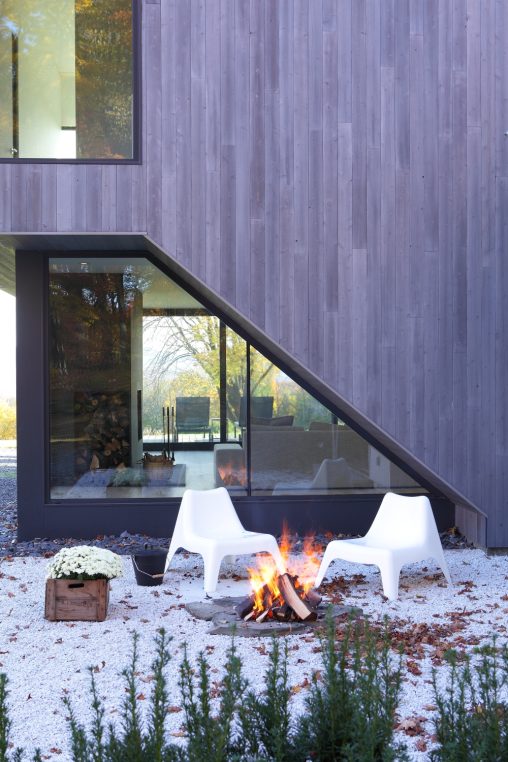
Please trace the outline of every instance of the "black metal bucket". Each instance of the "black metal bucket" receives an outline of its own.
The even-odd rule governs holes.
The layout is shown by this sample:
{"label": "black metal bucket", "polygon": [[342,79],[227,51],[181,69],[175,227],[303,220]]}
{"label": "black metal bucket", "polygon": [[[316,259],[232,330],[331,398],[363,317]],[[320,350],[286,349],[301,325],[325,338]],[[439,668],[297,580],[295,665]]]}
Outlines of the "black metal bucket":
{"label": "black metal bucket", "polygon": [[151,547],[145,546],[144,550],[132,556],[132,560],[137,584],[141,586],[153,586],[162,584],[164,575],[164,571],[167,555],[167,549],[160,547]]}

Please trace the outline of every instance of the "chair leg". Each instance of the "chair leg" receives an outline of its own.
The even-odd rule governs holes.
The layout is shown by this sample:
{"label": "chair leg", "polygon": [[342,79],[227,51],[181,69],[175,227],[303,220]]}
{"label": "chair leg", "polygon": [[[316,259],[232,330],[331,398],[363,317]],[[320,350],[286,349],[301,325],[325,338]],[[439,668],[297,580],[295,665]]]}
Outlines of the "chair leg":
{"label": "chair leg", "polygon": [[332,543],[329,543],[326,549],[320,566],[314,583],[315,588],[319,587],[328,568],[331,562],[336,558],[333,547],[331,547]]}
{"label": "chair leg", "polygon": [[400,570],[400,566],[398,566],[392,562],[386,562],[385,564],[377,566],[380,570],[384,596],[391,600],[395,600],[398,598],[398,594]]}
{"label": "chair leg", "polygon": [[451,577],[447,563],[445,559],[443,550],[442,549],[436,551],[433,557],[437,564],[441,569],[449,585],[453,586],[452,578]]}
{"label": "chair leg", "polygon": [[179,547],[181,547],[180,542],[179,544],[179,539],[175,533],[174,533],[172,537],[171,541],[166,560],[164,574],[169,567],[174,556]]}
{"label": "chair leg", "polygon": [[222,558],[214,552],[208,554],[203,556],[204,566],[204,587],[205,593],[209,594],[216,591],[218,579]]}

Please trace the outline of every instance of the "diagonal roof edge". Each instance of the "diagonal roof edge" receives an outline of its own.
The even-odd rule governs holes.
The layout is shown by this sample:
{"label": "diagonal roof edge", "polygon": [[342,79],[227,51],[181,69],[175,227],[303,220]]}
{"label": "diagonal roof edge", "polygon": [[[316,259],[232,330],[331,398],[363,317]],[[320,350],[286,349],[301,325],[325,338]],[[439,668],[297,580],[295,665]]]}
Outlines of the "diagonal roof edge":
{"label": "diagonal roof edge", "polygon": [[220,295],[176,261],[148,236],[145,237],[150,251],[172,273],[176,274],[197,292],[202,301],[204,296],[208,302],[230,319],[234,326],[247,335],[252,342],[259,345],[263,352],[267,352],[286,370],[313,393],[317,393],[333,408],[340,410],[340,416],[353,425],[360,434],[364,433],[379,446],[380,451],[396,462],[411,469],[420,480],[436,489],[455,504],[468,508],[486,517],[485,513],[475,505],[464,495],[393,438],[366,415],[357,410],[354,406],[308,368],[290,355],[267,334],[225,301]]}

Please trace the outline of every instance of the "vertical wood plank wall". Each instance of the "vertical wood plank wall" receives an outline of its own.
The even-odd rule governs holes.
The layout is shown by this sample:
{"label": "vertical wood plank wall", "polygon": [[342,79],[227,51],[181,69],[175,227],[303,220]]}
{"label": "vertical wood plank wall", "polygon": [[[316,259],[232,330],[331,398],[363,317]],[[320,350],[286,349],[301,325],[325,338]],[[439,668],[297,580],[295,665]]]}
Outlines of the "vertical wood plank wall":
{"label": "vertical wood plank wall", "polygon": [[141,166],[0,165],[0,231],[145,231],[168,253],[205,282],[286,350],[489,515],[488,545],[508,546],[508,137],[508,2],[501,0],[143,0],[143,162]]}

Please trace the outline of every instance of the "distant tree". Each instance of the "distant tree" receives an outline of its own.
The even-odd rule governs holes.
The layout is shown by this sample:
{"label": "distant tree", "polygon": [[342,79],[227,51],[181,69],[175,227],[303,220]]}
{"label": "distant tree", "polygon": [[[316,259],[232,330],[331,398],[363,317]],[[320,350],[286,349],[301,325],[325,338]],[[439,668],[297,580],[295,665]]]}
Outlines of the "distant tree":
{"label": "distant tree", "polygon": [[0,440],[16,439],[16,405],[11,401],[0,400]]}
{"label": "distant tree", "polygon": [[132,93],[133,89],[132,64],[133,59],[132,44],[132,0],[76,0],[75,7],[76,29],[76,105],[78,158],[127,158],[132,156]]}
{"label": "distant tree", "polygon": [[[170,395],[173,400],[177,395],[188,396],[200,396],[205,394],[218,400],[220,387],[220,322],[217,317],[206,315],[190,315],[186,316],[153,316],[144,319],[144,339],[155,349],[145,369],[145,397],[157,388],[159,397]],[[226,392],[227,414],[229,420],[238,420],[241,397],[245,395],[247,385],[246,368],[246,341],[235,332],[228,329],[226,333],[226,344],[227,388]],[[253,351],[251,355],[251,395],[273,394],[278,369],[260,353]],[[199,395],[195,391],[198,387],[202,390]]]}

